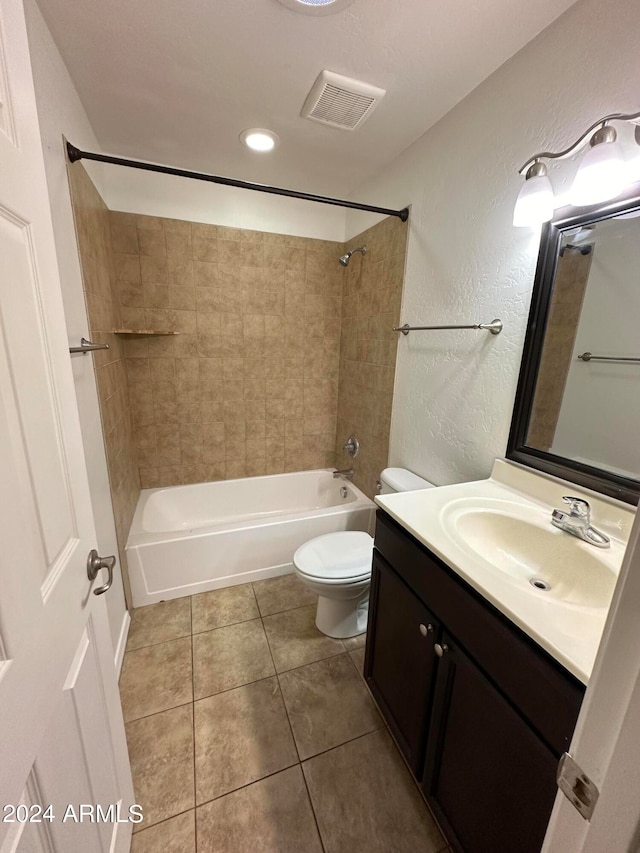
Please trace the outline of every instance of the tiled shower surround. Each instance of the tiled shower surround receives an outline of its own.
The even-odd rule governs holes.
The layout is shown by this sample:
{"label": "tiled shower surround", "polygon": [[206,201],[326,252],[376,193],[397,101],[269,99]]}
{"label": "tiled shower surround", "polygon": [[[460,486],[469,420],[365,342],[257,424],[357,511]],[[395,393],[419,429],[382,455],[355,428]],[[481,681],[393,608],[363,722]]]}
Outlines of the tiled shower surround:
{"label": "tiled shower surround", "polygon": [[133,409],[139,469],[143,488],[276,473],[333,465],[338,391],[342,273],[338,260],[341,244],[188,222],[112,213],[112,241],[123,322],[129,327],[176,330],[179,336],[127,340],[127,371]]}
{"label": "tiled shower surround", "polygon": [[121,568],[128,596],[128,580],[126,558],[124,548],[140,491],[140,484],[133,435],[130,400],[127,382],[124,342],[111,331],[121,326],[118,294],[116,290],[110,239],[110,213],[84,168],[78,164],[69,169],[70,189],[81,265],[90,339],[95,342],[109,344],[109,350],[97,351],[90,356],[75,356],[81,358],[93,358],[94,363],[108,468],[108,473]]}
{"label": "tiled shower surround", "polygon": [[353,254],[344,275],[336,444],[336,465],[341,468],[349,466],[349,459],[342,450],[346,438],[353,433],[358,437],[362,448],[355,462],[356,475],[353,482],[371,497],[376,493],[376,482],[388,459],[389,438],[397,346],[399,333],[392,331],[399,323],[404,274],[407,225],[396,218],[388,218],[349,241],[345,248],[349,250],[367,245],[366,255]]}
{"label": "tiled shower surround", "polygon": [[356,463],[355,483],[372,496],[379,471],[386,465],[397,334],[390,331],[399,319],[407,227],[397,219],[387,219],[350,242],[349,248],[367,242],[367,256],[354,255],[346,270],[337,263],[346,246],[341,243],[118,212],[109,213],[114,291],[117,299],[113,317],[122,328],[178,332],[175,336],[127,337],[124,344],[128,396],[131,410],[131,431],[142,488],[164,486],[351,464],[340,448],[354,429],[363,445]]}

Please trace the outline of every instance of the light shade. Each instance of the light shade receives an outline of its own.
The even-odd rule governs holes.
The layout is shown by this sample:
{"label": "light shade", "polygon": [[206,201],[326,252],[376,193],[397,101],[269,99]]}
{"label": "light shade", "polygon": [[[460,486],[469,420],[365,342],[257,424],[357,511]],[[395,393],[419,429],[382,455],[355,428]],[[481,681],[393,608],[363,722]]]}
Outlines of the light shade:
{"label": "light shade", "polygon": [[614,139],[611,143],[605,141],[594,144],[585,154],[580,164],[570,191],[569,199],[571,204],[575,206],[585,206],[615,198],[624,190],[628,183],[627,170],[619,145]]}
{"label": "light shade", "polygon": [[242,143],[252,150],[259,152],[267,152],[272,150],[278,144],[279,140],[278,136],[271,131],[265,129],[255,128],[243,130],[239,137]]}
{"label": "light shade", "polygon": [[546,174],[539,174],[528,178],[521,189],[516,202],[513,219],[513,225],[517,227],[535,226],[551,219],[554,211],[554,196],[550,180]]}
{"label": "light shade", "polygon": [[310,15],[327,15],[334,14],[341,11],[352,3],[354,0],[280,0],[281,3],[294,11]]}

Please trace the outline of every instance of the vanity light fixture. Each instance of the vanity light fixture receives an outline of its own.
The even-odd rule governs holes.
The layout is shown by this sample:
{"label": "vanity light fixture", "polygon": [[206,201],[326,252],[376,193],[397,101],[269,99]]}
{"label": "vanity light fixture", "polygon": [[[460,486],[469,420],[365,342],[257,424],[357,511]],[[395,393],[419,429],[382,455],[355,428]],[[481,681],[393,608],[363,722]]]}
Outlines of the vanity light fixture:
{"label": "vanity light fixture", "polygon": [[279,142],[279,137],[273,132],[269,130],[258,128],[252,128],[243,131],[239,136],[241,142],[250,149],[257,152],[268,152],[274,149]]}
{"label": "vanity light fixture", "polygon": [[625,162],[621,152],[615,129],[609,125],[604,125],[593,134],[589,143],[590,147],[582,159],[574,179],[569,198],[571,205],[582,206],[593,204],[614,198],[622,192],[626,184]]}
{"label": "vanity light fixture", "polygon": [[513,219],[513,225],[517,227],[525,226],[535,223],[541,223],[552,219],[554,208],[554,198],[552,186],[547,174],[547,166],[537,159],[527,170],[525,177],[525,182],[521,189],[516,202]]}
{"label": "vanity light fixture", "polygon": [[521,189],[516,202],[513,221],[514,226],[535,226],[551,219],[555,205],[552,187],[547,174],[547,167],[543,161],[567,159],[589,143],[589,147],[580,163],[569,196],[570,203],[575,206],[585,206],[615,198],[632,182],[620,146],[615,128],[610,125],[613,120],[635,124],[635,140],[640,146],[640,113],[630,114],[613,114],[600,119],[589,127],[571,146],[560,152],[543,152],[532,157],[520,168],[519,173],[525,176],[525,184]]}

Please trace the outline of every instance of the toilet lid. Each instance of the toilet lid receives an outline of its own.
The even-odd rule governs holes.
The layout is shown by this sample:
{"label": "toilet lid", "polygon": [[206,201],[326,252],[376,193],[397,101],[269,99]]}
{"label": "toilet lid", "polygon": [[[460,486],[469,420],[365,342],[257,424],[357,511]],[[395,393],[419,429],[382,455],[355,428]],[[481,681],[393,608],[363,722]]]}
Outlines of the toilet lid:
{"label": "toilet lid", "polygon": [[293,563],[299,571],[306,575],[320,579],[354,581],[370,575],[374,540],[368,533],[357,531],[342,531],[321,536],[309,541],[296,550],[293,559]]}

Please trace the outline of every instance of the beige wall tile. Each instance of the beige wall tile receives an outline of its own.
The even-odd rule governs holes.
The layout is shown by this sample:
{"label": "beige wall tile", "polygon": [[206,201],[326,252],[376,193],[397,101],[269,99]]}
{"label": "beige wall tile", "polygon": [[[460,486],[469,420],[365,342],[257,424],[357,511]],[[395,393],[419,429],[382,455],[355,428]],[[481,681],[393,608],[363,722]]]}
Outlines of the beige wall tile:
{"label": "beige wall tile", "polygon": [[[388,218],[351,240],[345,248],[350,249],[366,244],[368,248],[366,256],[355,255],[345,272],[342,312],[335,459],[336,465],[341,468],[353,466],[356,471],[354,481],[370,498],[375,494],[377,477],[388,462],[388,441],[398,335],[390,330],[399,322],[408,227],[395,218]],[[353,462],[341,449],[351,433],[357,434],[361,447],[359,455]],[[310,408],[305,411],[305,424],[312,413]],[[323,431],[320,446],[324,446],[327,433]],[[317,369],[312,365],[307,369],[312,372]]]}
{"label": "beige wall tile", "polygon": [[[337,243],[165,219],[111,213],[111,228],[121,321],[132,327],[168,328],[182,332],[176,337],[127,344],[127,377],[135,402],[131,408],[138,438],[140,475],[144,484],[160,485],[272,473],[329,465],[348,436],[339,434],[348,427],[364,437],[360,481],[372,493],[373,472],[386,463],[386,451],[397,340],[388,330],[400,310],[406,229],[388,219],[353,240],[353,245],[369,244],[368,256],[356,256],[346,272],[336,263],[345,246]],[[113,317],[96,280],[96,311],[105,327]],[[110,400],[113,424],[121,417],[122,401]],[[102,382],[109,399],[114,377],[105,374]],[[155,425],[155,442],[141,438],[153,433],[141,431]]]}
{"label": "beige wall tile", "polygon": [[138,227],[138,239],[139,253],[142,255],[158,257],[165,257],[167,253],[166,248],[164,228],[142,228]]}
{"label": "beige wall tile", "polygon": [[216,226],[194,223],[192,226],[192,236],[193,256],[194,260],[209,262],[216,262],[218,259],[218,243]]}
{"label": "beige wall tile", "polygon": [[167,256],[171,258],[188,261],[192,260],[193,254],[191,231],[189,223],[182,223],[186,228],[179,230],[172,230],[168,227],[170,223],[166,223],[164,234],[166,251]]}
{"label": "beige wall tile", "polygon": [[182,286],[193,287],[195,284],[195,273],[193,261],[175,257],[170,255],[167,259],[167,283],[173,286]]}
{"label": "beige wall tile", "polygon": [[[111,215],[81,163],[69,167],[70,192],[76,227],[79,254],[85,290],[89,329],[93,340],[108,343],[111,349],[93,355],[107,459],[107,465],[119,553],[126,595],[130,605],[130,597],[126,558],[124,547],[140,490],[140,483],[133,425],[140,431],[154,428],[154,415],[150,393],[147,359],[125,359],[125,344],[111,333],[127,319],[124,312],[141,312],[143,303],[136,221],[131,214]],[[131,407],[132,396],[128,389],[130,371],[136,388],[145,390],[137,395],[135,409]],[[151,456],[155,451],[155,443],[146,435],[143,452]],[[141,442],[145,433],[139,432]]]}
{"label": "beige wall tile", "polygon": [[140,269],[142,282],[155,283],[168,283],[168,266],[166,256],[150,256],[140,255]]}

